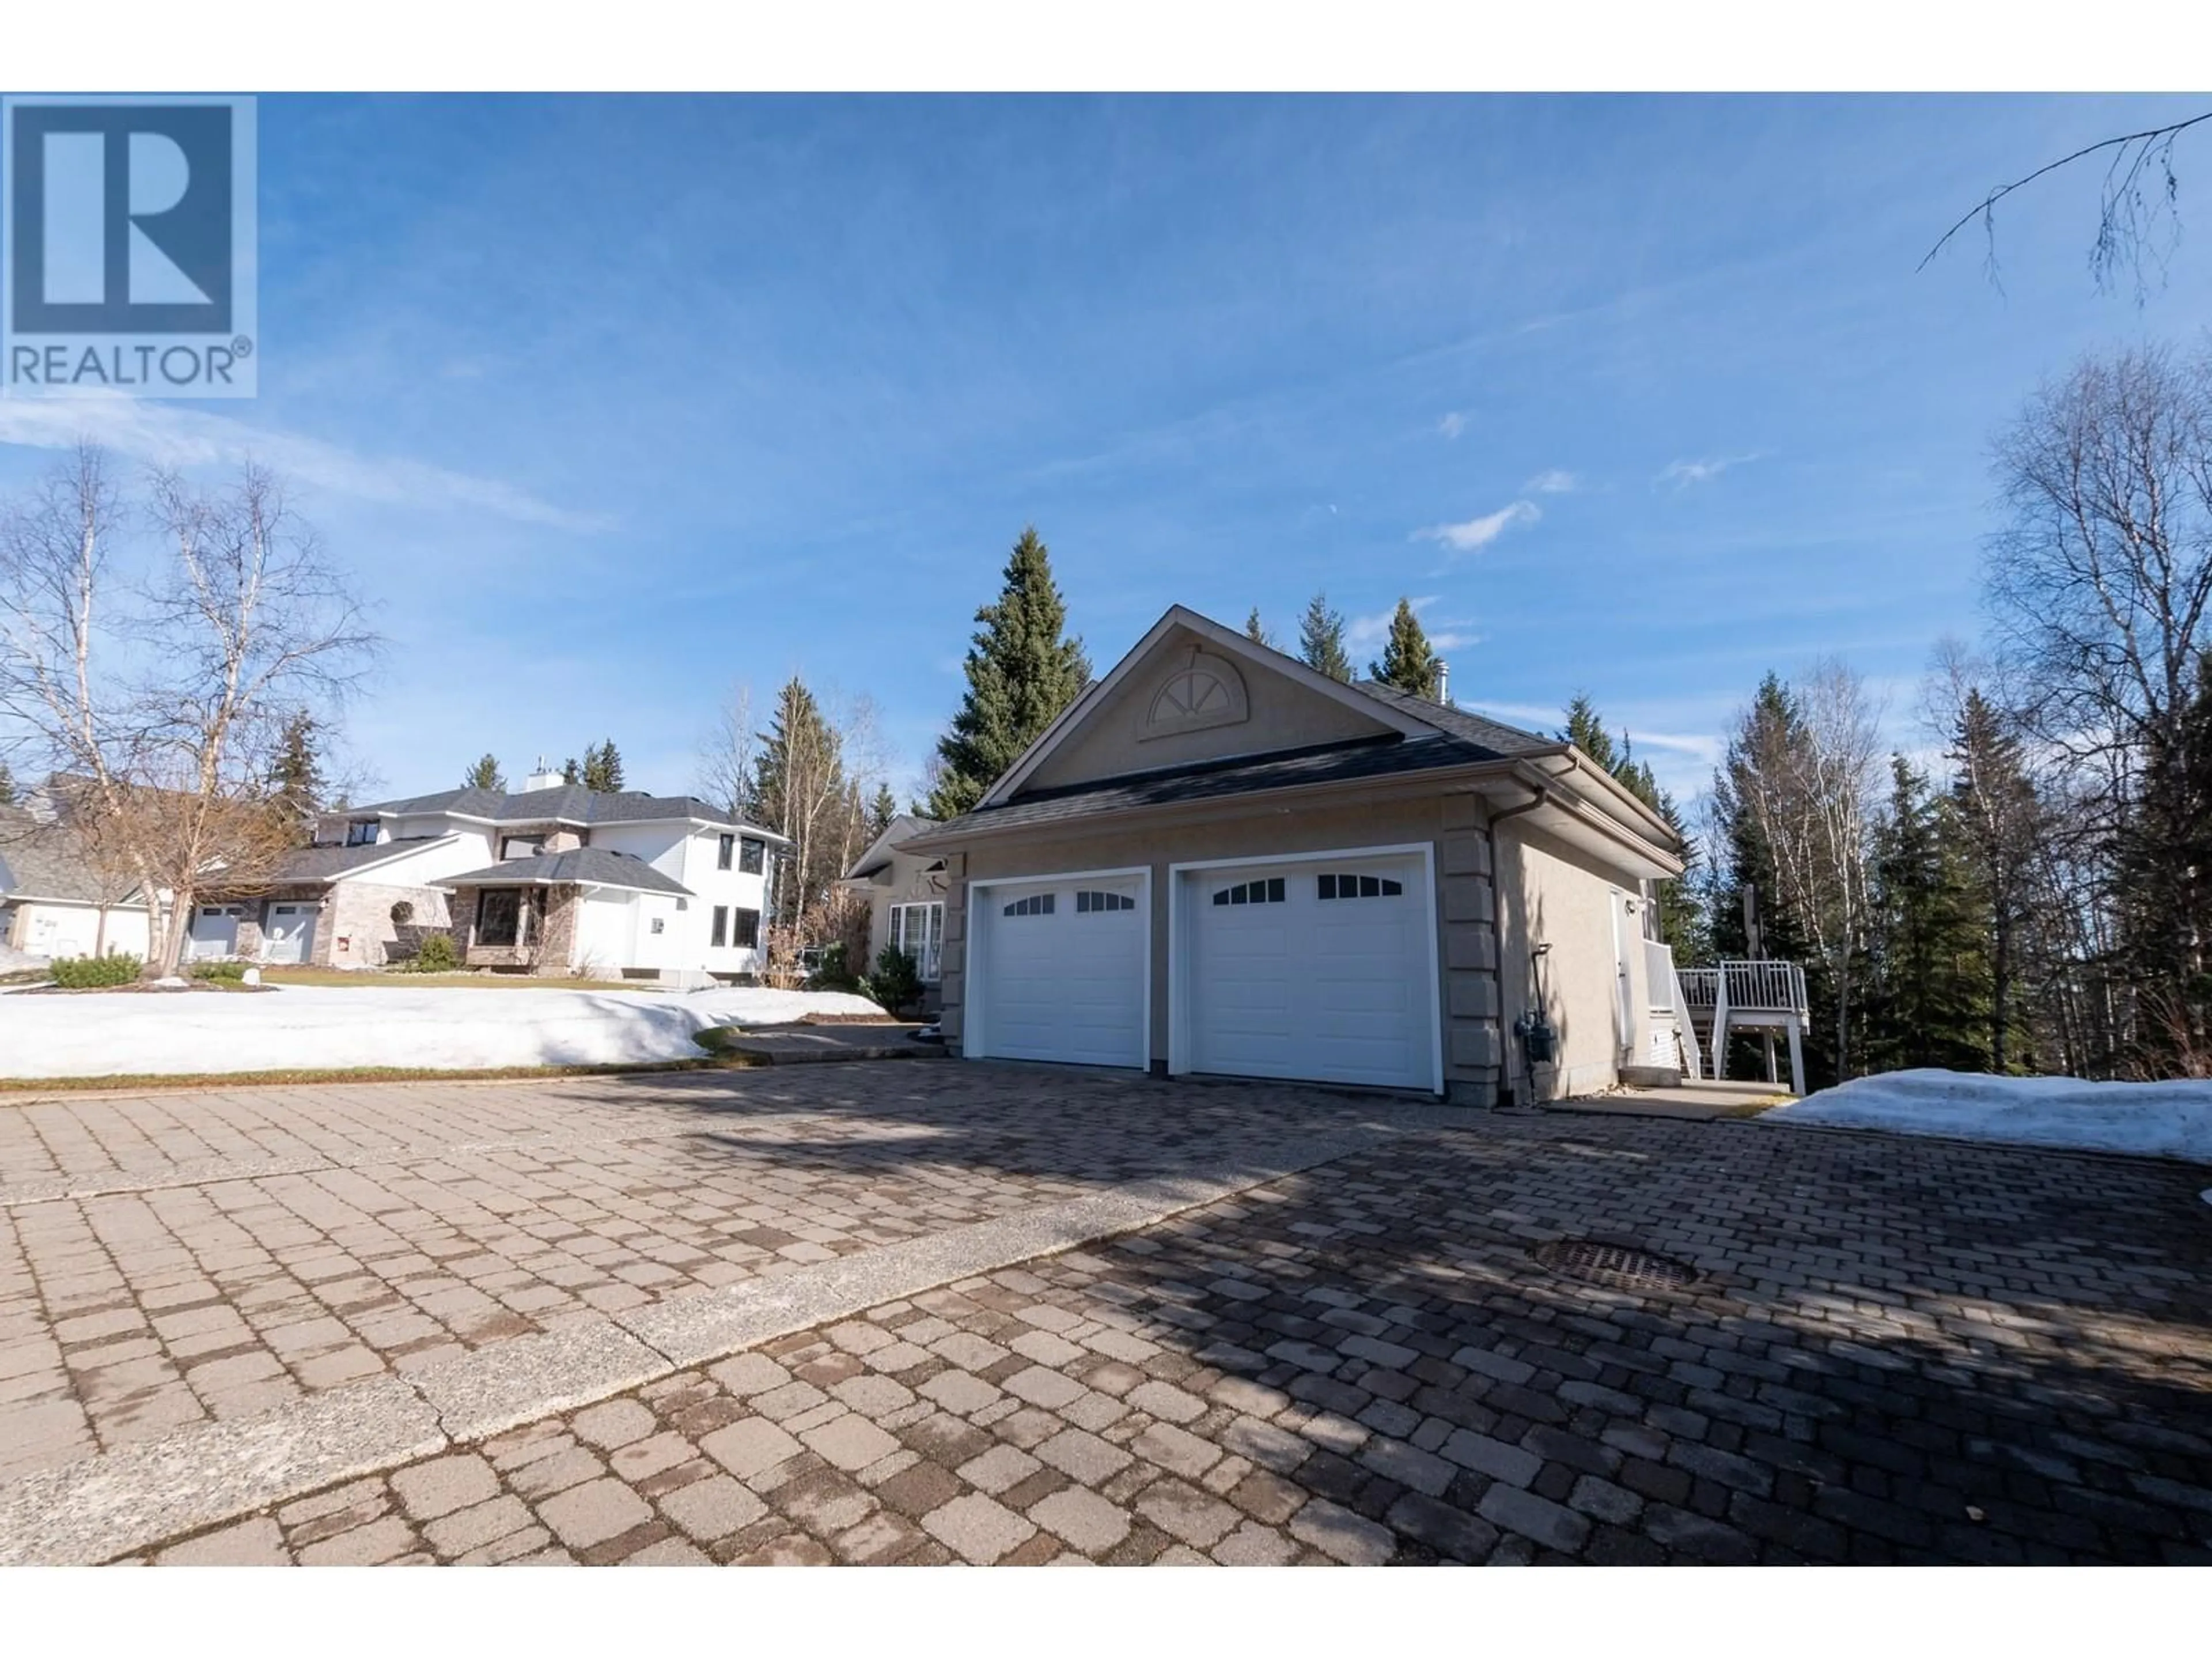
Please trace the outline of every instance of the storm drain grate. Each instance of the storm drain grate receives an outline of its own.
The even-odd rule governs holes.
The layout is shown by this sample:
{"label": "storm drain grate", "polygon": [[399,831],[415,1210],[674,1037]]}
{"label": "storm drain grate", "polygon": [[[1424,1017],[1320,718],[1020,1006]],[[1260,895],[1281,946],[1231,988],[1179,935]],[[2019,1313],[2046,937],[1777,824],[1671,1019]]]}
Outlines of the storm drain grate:
{"label": "storm drain grate", "polygon": [[1630,1291],[1674,1290],[1686,1288],[1697,1282],[1697,1271],[1686,1264],[1636,1249],[1583,1239],[1565,1239],[1545,1243],[1533,1252],[1536,1261],[1551,1269],[1589,1282]]}

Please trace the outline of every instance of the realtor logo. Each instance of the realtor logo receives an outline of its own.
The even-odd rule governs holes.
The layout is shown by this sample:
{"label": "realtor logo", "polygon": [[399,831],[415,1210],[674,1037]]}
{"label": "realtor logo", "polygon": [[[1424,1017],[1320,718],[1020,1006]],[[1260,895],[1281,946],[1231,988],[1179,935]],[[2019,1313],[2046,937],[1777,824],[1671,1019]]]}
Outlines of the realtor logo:
{"label": "realtor logo", "polygon": [[0,101],[5,223],[0,223],[0,389],[13,396],[113,392],[159,397],[243,397],[255,394],[254,101],[249,97],[10,98]]}

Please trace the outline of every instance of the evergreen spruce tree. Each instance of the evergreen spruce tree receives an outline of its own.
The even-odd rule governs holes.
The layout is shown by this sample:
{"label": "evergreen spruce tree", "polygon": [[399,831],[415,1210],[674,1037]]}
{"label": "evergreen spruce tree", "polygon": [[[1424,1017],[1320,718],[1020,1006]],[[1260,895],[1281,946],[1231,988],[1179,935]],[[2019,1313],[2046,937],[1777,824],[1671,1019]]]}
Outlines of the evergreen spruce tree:
{"label": "evergreen spruce tree", "polygon": [[1892,761],[1893,785],[1889,810],[1876,829],[1872,873],[1875,902],[1874,988],[1869,999],[1867,1058],[1876,1071],[1929,1066],[1979,1073],[1990,1066],[1990,976],[1986,936],[1967,851],[1951,799],[1930,794],[1927,781],[1899,755]]}
{"label": "evergreen spruce tree", "polygon": [[848,848],[843,830],[853,822],[854,790],[844,772],[842,740],[813,694],[796,675],[779,691],[768,732],[762,732],[751,793],[760,823],[789,840],[788,851],[779,854],[780,872],[774,884],[774,910],[778,920],[787,926],[802,922],[843,872]]}
{"label": "evergreen spruce tree", "polygon": [[1621,758],[1593,702],[1586,692],[1577,691],[1568,706],[1566,727],[1557,734],[1563,739],[1573,743],[1589,759],[1609,772],[1618,775]]}
{"label": "evergreen spruce tree", "polygon": [[621,793],[624,787],[623,766],[618,751],[611,738],[598,744],[586,748],[579,781],[588,789],[595,793]]}
{"label": "evergreen spruce tree", "polygon": [[11,772],[4,762],[0,762],[0,805],[11,805],[16,804],[16,789]]}
{"label": "evergreen spruce tree", "polygon": [[1679,806],[1670,793],[1661,787],[1649,764],[1635,758],[1625,731],[1617,746],[1590,696],[1577,691],[1568,706],[1566,727],[1559,733],[1608,772],[1667,823],[1684,848],[1686,868],[1682,877],[1653,884],[1659,939],[1669,945],[1679,965],[1687,967],[1703,960],[1710,951],[1705,911],[1698,897],[1698,852]]}
{"label": "evergreen spruce tree", "polygon": [[574,757],[565,759],[562,766],[562,777],[563,783],[572,785],[581,782],[584,770]]}
{"label": "evergreen spruce tree", "polygon": [[1051,574],[1048,550],[1033,527],[1026,527],[1010,554],[999,599],[976,611],[978,628],[964,663],[968,690],[938,750],[942,764],[928,804],[931,816],[948,819],[971,808],[989,786],[1084,690],[1091,672],[1079,638],[1064,638],[1066,607]]}
{"label": "evergreen spruce tree", "polygon": [[281,733],[279,751],[270,775],[271,801],[280,812],[289,831],[303,846],[312,842],[318,817],[323,809],[323,781],[315,743],[316,722],[303,711],[289,717]]}
{"label": "evergreen spruce tree", "polygon": [[1254,642],[1270,648],[1275,648],[1273,638],[1265,628],[1258,608],[1255,605],[1249,613],[1244,630],[1247,637]]}
{"label": "evergreen spruce tree", "polygon": [[1397,604],[1381,659],[1370,665],[1370,678],[1414,696],[1432,700],[1437,696],[1439,659],[1429,642],[1410,602],[1402,597]]}
{"label": "evergreen spruce tree", "polygon": [[866,839],[871,842],[881,836],[898,816],[896,799],[888,783],[884,783],[879,786],[868,810],[866,828]]}
{"label": "evergreen spruce tree", "polygon": [[1345,618],[1328,606],[1325,593],[1317,592],[1310,600],[1301,619],[1298,656],[1307,665],[1340,682],[1349,683],[1353,678],[1353,668],[1345,647]]}
{"label": "evergreen spruce tree", "polygon": [[2019,1035],[2024,1024],[2017,991],[2033,904],[2033,857],[2042,836],[2042,811],[2033,783],[2026,773],[2021,742],[1978,688],[1968,690],[1948,755],[1955,768],[1950,799],[1986,936],[1985,953],[1990,973],[1989,1069],[2002,1074],[2015,1069],[2022,1058]]}
{"label": "evergreen spruce tree", "polygon": [[465,777],[464,787],[502,793],[506,793],[506,783],[495,757],[488,752],[470,768]]}

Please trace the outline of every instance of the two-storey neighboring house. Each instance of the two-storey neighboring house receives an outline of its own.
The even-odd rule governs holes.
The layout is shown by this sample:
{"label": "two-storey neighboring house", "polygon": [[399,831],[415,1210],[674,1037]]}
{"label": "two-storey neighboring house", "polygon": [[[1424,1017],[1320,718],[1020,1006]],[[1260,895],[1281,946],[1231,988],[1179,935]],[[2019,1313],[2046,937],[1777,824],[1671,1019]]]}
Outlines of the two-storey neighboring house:
{"label": "two-storey neighboring house", "polygon": [[313,845],[293,855],[273,884],[254,895],[205,894],[194,909],[190,955],[371,968],[411,955],[427,933],[450,933],[465,966],[558,976],[745,976],[764,966],[763,926],[778,837],[693,797],[599,793],[538,773],[517,793],[465,788],[367,805],[325,817]]}

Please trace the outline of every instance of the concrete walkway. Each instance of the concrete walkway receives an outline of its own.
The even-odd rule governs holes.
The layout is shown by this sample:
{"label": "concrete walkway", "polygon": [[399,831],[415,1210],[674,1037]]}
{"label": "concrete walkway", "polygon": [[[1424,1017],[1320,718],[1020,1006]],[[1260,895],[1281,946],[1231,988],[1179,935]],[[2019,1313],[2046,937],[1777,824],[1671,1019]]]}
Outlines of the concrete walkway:
{"label": "concrete walkway", "polygon": [[1790,1100],[1788,1091],[1773,1085],[1728,1080],[1690,1079],[1677,1086],[1625,1088],[1601,1095],[1575,1097],[1548,1104],[1545,1110],[1628,1117],[1650,1117],[1703,1121],[1754,1115],[1759,1111]]}

